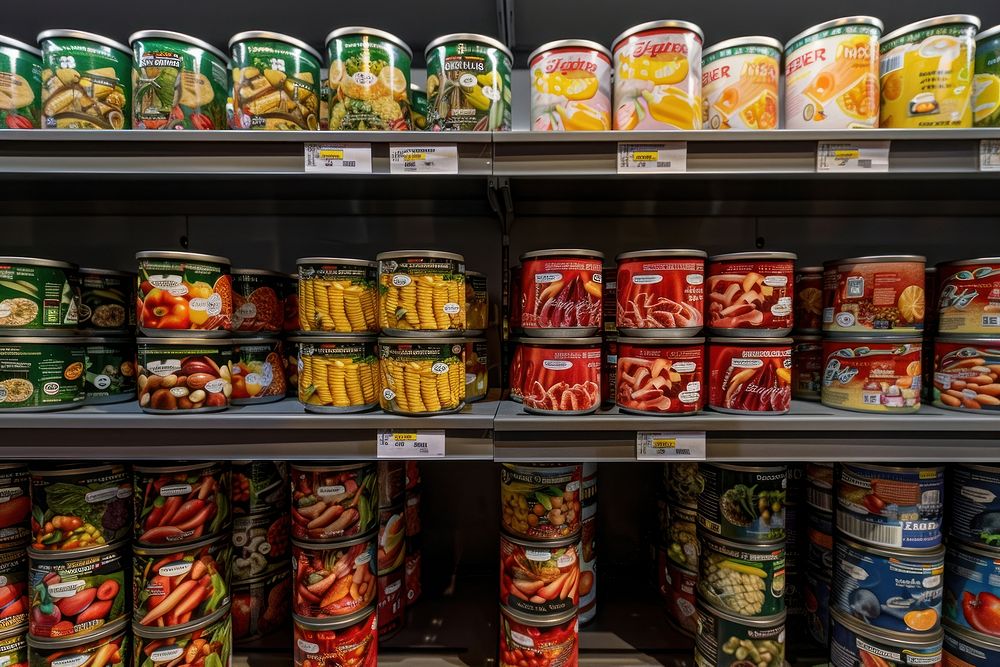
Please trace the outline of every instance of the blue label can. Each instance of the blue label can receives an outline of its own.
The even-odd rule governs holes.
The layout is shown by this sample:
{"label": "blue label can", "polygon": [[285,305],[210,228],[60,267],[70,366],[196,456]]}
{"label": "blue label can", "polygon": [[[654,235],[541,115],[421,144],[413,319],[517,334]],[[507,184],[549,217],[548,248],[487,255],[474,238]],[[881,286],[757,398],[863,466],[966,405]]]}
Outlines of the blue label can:
{"label": "blue label can", "polygon": [[1000,550],[1000,468],[980,465],[953,465],[951,469],[949,504],[949,533],[952,538],[971,544],[977,544]]}
{"label": "blue label can", "polygon": [[831,616],[830,662],[833,667],[870,667],[888,664],[894,667],[915,666],[939,667],[942,659],[943,632],[939,629],[929,636],[898,636],[866,625],[833,609]]}
{"label": "blue label can", "polygon": [[944,632],[944,642],[943,667],[995,667],[1000,664],[1000,638],[991,637],[963,629],[946,622]]}
{"label": "blue label can", "polygon": [[994,637],[1000,637],[1000,553],[976,546],[949,543],[945,563],[945,598],[943,612],[944,618],[959,627]]}

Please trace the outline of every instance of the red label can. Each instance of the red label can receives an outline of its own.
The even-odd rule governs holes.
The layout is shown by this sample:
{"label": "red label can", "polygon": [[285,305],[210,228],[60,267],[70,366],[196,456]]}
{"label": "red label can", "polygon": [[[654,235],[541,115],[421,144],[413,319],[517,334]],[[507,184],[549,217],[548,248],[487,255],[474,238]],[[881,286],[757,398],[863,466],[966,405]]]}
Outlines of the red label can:
{"label": "red label can", "polygon": [[320,621],[293,616],[293,667],[342,667],[346,665],[353,667],[377,667],[377,633],[378,623],[376,609],[371,607],[344,619]]}
{"label": "red label can", "polygon": [[404,616],[406,595],[405,578],[405,569],[401,566],[385,574],[380,574],[378,578],[378,633],[380,638],[386,638],[396,633],[402,628]]}
{"label": "red label can", "polygon": [[559,249],[530,252],[521,256],[522,271],[521,282],[521,325],[527,335],[556,337],[571,336],[593,336],[602,326],[603,270],[603,254],[596,251],[579,249]]}
{"label": "red label can", "polygon": [[896,334],[918,333],[924,329],[925,301],[925,257],[913,255],[875,256],[844,259],[826,263],[823,281],[823,332],[864,334],[874,332]]}
{"label": "red label can", "polygon": [[565,667],[578,667],[578,649],[579,629],[576,609],[555,616],[543,617],[532,617],[501,606],[500,633],[500,654],[499,667],[523,667],[531,655],[532,664]]}
{"label": "red label can", "polygon": [[791,331],[793,324],[794,261],[798,258],[795,254],[784,252],[742,252],[709,257],[707,284],[708,290],[708,325],[711,332],[720,335],[762,337],[785,336]]}
{"label": "red label can", "polygon": [[795,399],[820,401],[824,362],[821,336],[795,336],[792,352],[792,366],[791,370],[792,384],[792,395]]}
{"label": "red label can", "polygon": [[580,575],[580,535],[553,541],[539,542],[524,540],[502,534],[500,538],[500,601],[502,605],[529,615],[550,615],[577,608],[579,601]]}
{"label": "red label can", "polygon": [[667,604],[667,609],[671,618],[680,629],[688,633],[695,633],[697,629],[697,612],[695,604],[698,574],[681,568],[668,557],[666,547],[660,546],[657,550],[657,573],[660,592]]}
{"label": "red label can", "polygon": [[595,411],[599,406],[601,398],[600,386],[602,361],[601,339],[597,337],[585,338],[541,339],[535,340],[523,339],[521,346],[523,370],[520,383],[525,411],[542,414],[585,414]]}
{"label": "red label can", "polygon": [[921,339],[917,337],[851,337],[839,339],[824,338],[823,345],[824,369],[820,402],[827,406],[854,411],[886,413],[914,413],[920,408],[921,366]]}
{"label": "red label can", "polygon": [[714,411],[744,414],[757,414],[761,413],[782,414],[789,410],[791,397],[791,358],[792,338],[753,339],[736,339],[714,338],[709,341],[709,405]]}
{"label": "red label can", "polygon": [[509,269],[509,317],[508,321],[510,330],[520,332],[522,328],[521,319],[522,300],[521,291],[521,277],[522,273],[521,266],[518,265]]}
{"label": "red label can", "polygon": [[612,333],[616,331],[616,309],[617,287],[617,268],[612,266],[605,266],[602,273],[603,279],[602,316],[602,330],[607,333]]}
{"label": "red label can", "polygon": [[603,345],[603,360],[601,376],[601,403],[605,406],[609,406],[614,405],[616,392],[616,382],[618,351],[618,339],[614,336],[609,336],[605,338]]}
{"label": "red label can", "polygon": [[353,614],[375,602],[376,588],[376,534],[373,532],[363,536],[333,544],[322,545],[293,541],[292,554],[292,567],[294,580],[293,612],[299,616],[310,618],[335,618]]}
{"label": "red label can", "polygon": [[407,538],[407,554],[404,565],[404,573],[406,592],[406,606],[413,605],[419,598],[422,591],[422,552],[417,538]]}
{"label": "red label can", "polygon": [[523,358],[523,351],[524,347],[519,339],[511,340],[512,350],[511,360],[508,372],[508,381],[510,389],[509,398],[516,402],[523,402],[523,381],[525,368]]}
{"label": "red label can", "polygon": [[993,257],[949,262],[938,265],[939,290],[938,311],[938,332],[942,334],[1000,334],[1000,257]]}
{"label": "red label can", "polygon": [[988,412],[1000,412],[1000,340],[955,336],[938,338],[934,345],[933,404],[939,407],[961,410]]}
{"label": "red label can", "polygon": [[794,314],[795,330],[804,333],[817,333],[821,331],[822,327],[823,297],[822,291],[823,285],[823,266],[797,268],[795,275],[794,298]]}
{"label": "red label can", "polygon": [[697,250],[651,250],[625,253],[618,256],[617,295],[617,327],[620,332],[630,336],[685,337],[697,334],[704,324],[704,277],[706,252]]}
{"label": "red label can", "polygon": [[621,337],[618,342],[615,400],[621,411],[642,414],[650,413],[668,415],[695,414],[704,408],[704,367],[705,359],[704,338],[667,339],[633,338]]}

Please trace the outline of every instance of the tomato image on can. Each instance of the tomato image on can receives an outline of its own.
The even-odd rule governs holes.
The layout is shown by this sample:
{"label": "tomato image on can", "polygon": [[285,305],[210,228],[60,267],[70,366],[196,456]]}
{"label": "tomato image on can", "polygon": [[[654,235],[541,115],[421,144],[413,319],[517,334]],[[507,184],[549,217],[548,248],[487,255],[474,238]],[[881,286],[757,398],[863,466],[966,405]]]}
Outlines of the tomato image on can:
{"label": "tomato image on can", "polygon": [[528,58],[532,90],[531,105],[532,129],[538,131],[594,131],[611,129],[611,87],[612,53],[599,43],[586,40],[567,39],[549,42],[538,47]]}
{"label": "tomato image on can", "polygon": [[233,36],[229,43],[233,66],[234,128],[248,130],[319,130],[321,66],[322,58],[318,52],[306,43],[293,37],[264,31],[247,31]]}
{"label": "tomato image on can", "polygon": [[704,338],[633,338],[619,337],[618,342],[617,364],[614,396],[616,404],[622,411],[643,414],[684,415],[698,413],[705,405],[705,359]]}
{"label": "tomato image on can", "polygon": [[714,411],[744,414],[770,413],[779,414],[789,412],[791,401],[792,338],[710,338],[708,347],[709,391],[708,405]]}
{"label": "tomato image on can", "polygon": [[602,327],[603,267],[603,253],[581,249],[554,249],[529,252],[521,255],[521,326],[528,336],[593,336]]}
{"label": "tomato image on can", "polygon": [[925,311],[925,258],[917,255],[896,255],[892,256],[872,256],[835,260],[825,263],[823,282],[823,331],[833,333],[870,333],[911,334],[923,331]]}
{"label": "tomato image on can", "polygon": [[376,608],[372,606],[345,618],[316,620],[293,616],[293,636],[294,640],[293,667],[377,667],[378,620]]}
{"label": "tomato image on can", "polygon": [[134,537],[137,543],[146,545],[181,544],[195,542],[223,531],[230,525],[230,471],[228,462],[210,462],[193,464],[164,466],[133,465],[134,510],[135,514]]}
{"label": "tomato image on can", "polygon": [[708,330],[717,335],[748,336],[784,336],[791,332],[793,324],[794,261],[798,258],[794,253],[778,252],[744,252],[712,256],[708,261],[707,288]]}
{"label": "tomato image on can", "polygon": [[716,44],[702,52],[703,125],[712,130],[738,129],[749,130],[765,130],[779,128],[778,90],[782,45],[778,40],[768,37],[754,36],[731,39]]}
{"label": "tomato image on can", "polygon": [[224,257],[172,251],[146,251],[135,254],[139,264],[137,304],[139,330],[146,335],[189,335],[191,330],[198,330],[201,336],[226,336],[231,326],[234,299],[229,260]]}
{"label": "tomato image on can", "polygon": [[0,587],[0,644],[2,644],[2,635],[12,629],[22,630],[29,621],[30,604],[28,594],[33,592],[29,590],[29,579],[28,556],[27,552],[22,546],[17,548],[0,552],[0,579],[3,583]]}
{"label": "tomato image on can", "polygon": [[937,407],[982,413],[992,413],[1000,410],[1000,341],[994,338],[980,338],[968,336],[941,336],[935,340],[934,347],[933,402]]}
{"label": "tomato image on can", "polygon": [[1000,575],[1000,561],[993,547],[949,543],[945,558],[944,584],[945,588],[943,613],[946,623],[993,638],[1000,638],[1000,597],[995,583]]}
{"label": "tomato image on can", "polygon": [[5,95],[5,103],[0,110],[0,126],[11,129],[31,129],[40,127],[42,70],[41,51],[34,47],[15,39],[0,35],[0,94]]}
{"label": "tomato image on can", "polygon": [[973,113],[973,122],[975,127],[1000,127],[1000,26],[995,26],[977,34],[975,45],[975,58],[972,97]]}
{"label": "tomato image on can", "polygon": [[601,394],[602,347],[600,337],[586,338],[552,338],[522,339],[521,363],[523,367],[520,384],[524,410],[529,413],[570,415],[592,413],[600,406]]}
{"label": "tomato image on can", "polygon": [[31,534],[30,518],[32,505],[30,495],[31,481],[27,468],[22,464],[8,463],[0,465],[0,549],[18,548],[29,542]]}
{"label": "tomato image on can", "polygon": [[499,650],[500,654],[499,667],[521,667],[528,659],[542,667],[578,667],[578,655],[579,627],[576,608],[554,616],[539,617],[525,614],[501,605]]}
{"label": "tomato image on can", "polygon": [[937,295],[938,333],[943,334],[1000,334],[1000,256],[946,262],[938,265]]}
{"label": "tomato image on can", "polygon": [[821,400],[824,405],[854,411],[901,414],[917,412],[921,404],[921,338],[890,336],[877,338],[852,336],[840,338],[827,338],[823,340],[823,370]]}
{"label": "tomato image on can", "polygon": [[616,283],[616,329],[626,336],[688,336],[696,334],[704,324],[704,277],[706,252],[697,250],[668,249],[630,252],[616,256],[618,267]]}

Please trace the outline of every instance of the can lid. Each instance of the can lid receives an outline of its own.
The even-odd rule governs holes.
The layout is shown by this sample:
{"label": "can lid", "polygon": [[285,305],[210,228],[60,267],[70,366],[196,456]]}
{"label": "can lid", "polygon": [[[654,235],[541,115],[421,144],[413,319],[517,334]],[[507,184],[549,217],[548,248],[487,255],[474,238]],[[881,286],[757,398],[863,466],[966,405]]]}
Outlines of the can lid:
{"label": "can lid", "polygon": [[561,248],[559,249],[548,249],[531,251],[520,255],[519,260],[523,262],[524,260],[538,257],[577,256],[604,259],[604,254],[598,251],[578,248]]}
{"label": "can lid", "polygon": [[384,260],[393,259],[401,259],[415,257],[438,259],[448,259],[461,262],[465,261],[464,256],[456,253],[442,251],[428,250],[403,250],[399,251],[392,251],[380,253],[376,256],[376,260],[380,262]]}
{"label": "can lid", "polygon": [[505,605],[500,605],[501,614],[519,623],[532,627],[551,627],[563,624],[577,617],[578,611],[576,607],[564,611],[557,614],[542,616],[537,616],[521,612]]}
{"label": "can lid", "polygon": [[670,257],[684,257],[707,258],[707,252],[695,249],[653,249],[645,250],[633,251],[622,253],[616,256],[615,261],[618,262],[628,259]]}
{"label": "can lid", "polygon": [[957,624],[948,617],[944,617],[942,621],[944,628],[944,634],[946,641],[949,637],[954,637],[979,647],[994,651],[1000,652],[1000,638],[995,637],[970,630]]}
{"label": "can lid", "polygon": [[825,340],[835,343],[866,343],[870,344],[887,343],[922,343],[922,338],[919,334],[893,333],[880,334],[843,332],[832,331],[830,332],[825,332]]}
{"label": "can lid", "polygon": [[416,344],[420,345],[437,344],[464,344],[467,338],[451,335],[445,335],[447,336],[422,338],[391,337],[381,336],[378,339],[379,344]]}
{"label": "can lid", "polygon": [[830,611],[831,621],[843,626],[852,632],[875,643],[886,644],[895,648],[908,649],[936,649],[940,651],[943,638],[943,629],[939,628],[934,632],[918,635],[896,632],[870,626],[855,619],[831,606]]}
{"label": "can lid", "polygon": [[303,335],[290,336],[287,340],[298,343],[315,343],[319,344],[328,343],[374,343],[377,337],[373,334],[349,334],[331,335],[327,334],[315,335],[310,334],[306,335],[305,332],[298,332]]}
{"label": "can lid", "polygon": [[579,544],[581,540],[581,534],[579,533],[562,538],[538,540],[539,539],[527,539],[515,536],[506,531],[501,530],[501,539],[513,544],[529,548],[540,549],[546,549],[559,548],[567,546]]}
{"label": "can lid", "polygon": [[198,541],[180,544],[169,544],[162,546],[148,546],[137,542],[133,544],[132,551],[135,556],[157,556],[175,554],[182,552],[195,551],[212,544],[219,542],[232,540],[231,535],[227,530],[221,533]]}
{"label": "can lid", "polygon": [[635,337],[619,335],[616,340],[620,344],[658,346],[704,345],[706,337],[689,337],[683,338],[669,337]]}
{"label": "can lid", "polygon": [[793,333],[793,340],[794,344],[805,342],[821,342],[823,338],[818,334],[801,334]]}
{"label": "can lid", "polygon": [[315,543],[292,539],[291,541],[294,546],[301,549],[320,550],[336,550],[362,544],[377,538],[378,529],[375,528],[361,535],[346,539],[339,539],[335,541],[319,543]]}
{"label": "can lid", "polygon": [[7,344],[41,344],[82,345],[86,344],[87,339],[83,337],[74,335],[70,336],[23,335],[15,336],[8,336],[0,333],[0,343]]}
{"label": "can lid", "polygon": [[159,465],[139,464],[131,466],[134,472],[151,473],[157,474],[183,472],[204,470],[218,464],[212,461],[204,462],[199,461],[195,462],[173,463],[169,465]]}
{"label": "can lid", "polygon": [[135,259],[158,259],[208,262],[227,265],[231,264],[229,258],[221,256],[179,251],[141,251],[135,254]]}
{"label": "can lid", "polygon": [[238,336],[233,341],[234,346],[238,348],[238,347],[246,345],[258,345],[273,346],[280,342],[280,338],[276,335],[264,335]]}
{"label": "can lid", "polygon": [[823,266],[808,266],[806,267],[797,267],[795,271],[796,274],[821,274],[825,271]]}
{"label": "can lid", "polygon": [[704,50],[701,55],[703,59],[712,54],[724,50],[744,46],[761,46],[773,48],[781,52],[783,48],[782,43],[775,38],[763,36],[748,36],[729,39],[719,42]]}
{"label": "can lid", "polygon": [[291,472],[298,471],[317,472],[357,470],[362,471],[370,468],[374,470],[376,466],[375,462],[370,462],[339,464],[332,465],[319,462],[313,463],[305,462],[301,463],[295,462],[290,465]]}
{"label": "can lid", "polygon": [[303,50],[312,55],[315,59],[321,63],[323,59],[319,52],[307,43],[297,38],[279,33],[261,30],[251,30],[238,33],[230,39],[228,45],[231,50],[235,43],[251,40],[266,40],[283,42]]}
{"label": "can lid", "polygon": [[[26,638],[29,646],[36,649],[51,650],[67,649],[82,646],[103,638],[120,633],[126,630],[130,616],[125,616],[94,631],[81,636],[77,636],[55,639],[47,639],[34,637],[29,633]],[[22,627],[19,632],[25,633]]]}
{"label": "can lid", "polygon": [[117,344],[134,349],[136,344],[135,337],[124,331],[115,331],[93,330],[93,333],[98,335],[88,335],[78,338],[73,338],[74,342],[80,342],[89,345],[101,344],[104,345]]}
{"label": "can lid", "polygon": [[69,29],[48,29],[38,34],[36,39],[40,43],[44,40],[52,38],[66,38],[92,41],[115,49],[123,52],[127,54],[131,57],[132,51],[129,47],[117,41],[101,35],[84,31]]}
{"label": "can lid", "polygon": [[236,580],[232,581],[232,588],[234,592],[239,591],[245,591],[255,585],[260,583],[264,583],[268,584],[268,588],[282,581],[291,577],[291,571],[287,569],[279,569],[270,572],[245,579]]}
{"label": "can lid", "polygon": [[764,542],[739,542],[722,537],[706,531],[699,531],[699,535],[704,541],[739,550],[750,551],[760,551],[775,552],[775,558],[778,559],[778,552],[785,552],[785,543],[781,541],[768,543]]}
{"label": "can lid", "polygon": [[304,257],[296,259],[296,265],[313,264],[340,264],[354,266],[377,267],[377,263],[373,261],[360,259],[350,258],[320,257]]}
{"label": "can lid", "polygon": [[829,29],[851,25],[867,25],[875,27],[881,33],[884,29],[884,24],[880,19],[870,16],[858,15],[838,18],[826,21],[812,26],[797,34],[786,42],[784,48],[786,53],[793,44],[806,37]]}
{"label": "can lid", "polygon": [[376,37],[391,42],[404,50],[412,59],[412,50],[403,40],[388,32],[374,28],[359,26],[348,26],[339,28],[332,31],[328,34],[324,42],[328,46],[331,41],[336,38],[353,35],[364,35]]}
{"label": "can lid", "polygon": [[39,58],[41,57],[41,51],[36,47],[16,39],[2,35],[0,35],[0,45],[3,45],[19,49],[27,52]]}
{"label": "can lid", "polygon": [[528,59],[529,68],[532,64],[536,57],[547,51],[566,48],[571,48],[590,49],[596,51],[602,55],[610,62],[612,55],[611,51],[601,44],[594,41],[582,39],[562,39],[544,43],[529,54]]}
{"label": "can lid", "polygon": [[837,531],[835,549],[848,548],[886,558],[907,562],[915,562],[921,564],[939,564],[942,568],[944,564],[945,550],[944,544],[929,550],[914,551],[895,549],[886,549],[856,541],[850,535]]}
{"label": "can lid", "polygon": [[544,337],[535,338],[531,337],[522,337],[519,342],[526,345],[553,346],[571,346],[600,345],[602,341],[601,337],[597,336],[591,337],[556,337],[552,338]]}
{"label": "can lid", "polygon": [[972,25],[977,31],[980,27],[981,23],[979,18],[973,15],[963,14],[954,14],[952,15],[943,15],[922,20],[905,25],[885,35],[879,41],[880,46],[881,45],[908,33],[936,26],[958,24],[965,24]]}
{"label": "can lid", "polygon": [[483,278],[487,277],[482,272],[466,270],[465,274],[466,274],[467,277],[475,277],[479,278],[479,277]]}
{"label": "can lid", "polygon": [[1000,34],[1000,24],[988,29],[977,34],[975,38],[977,42],[983,40],[988,39]]}
{"label": "can lid", "polygon": [[29,466],[29,471],[32,477],[59,477],[93,473],[113,473],[117,472],[123,475],[127,474],[124,464],[100,462],[86,467],[81,467],[76,463],[68,463],[64,462],[60,463],[53,462],[42,467]]}
{"label": "can lid", "polygon": [[865,256],[845,258],[825,261],[823,265],[856,264],[892,262],[926,262],[926,257],[918,255],[877,255],[873,256]]}
{"label": "can lid", "polygon": [[0,256],[0,264],[18,264],[34,266],[38,266],[78,270],[78,265],[63,261],[40,258],[36,258],[15,256]]}
{"label": "can lid", "polygon": [[205,347],[230,347],[234,345],[235,339],[226,337],[220,338],[208,338],[192,336],[186,336],[182,337],[140,337],[136,339],[137,345],[140,349],[145,347],[156,346],[172,347],[178,345],[197,345]]}
{"label": "can lid", "polygon": [[787,465],[784,464],[768,466],[750,466],[734,464],[720,463],[708,463],[703,465],[716,468],[730,470],[740,472],[772,472],[777,473],[787,471]]}
{"label": "can lid", "polygon": [[38,550],[31,547],[26,548],[29,558],[34,561],[72,561],[80,559],[88,559],[96,555],[119,551],[124,558],[130,551],[130,544],[128,540],[121,540],[107,545],[102,545],[90,548],[68,551],[52,550]]}
{"label": "can lid", "polygon": [[759,345],[769,346],[788,345],[794,343],[793,338],[789,337],[763,337],[759,338],[723,337],[709,337],[709,344],[722,344],[722,345],[734,343],[738,344]]}
{"label": "can lid", "polygon": [[482,343],[486,343],[487,339],[482,336],[469,336],[464,339],[467,344]]}
{"label": "can lid", "polygon": [[304,617],[297,614],[292,615],[293,620],[296,625],[305,629],[322,631],[325,630],[334,630],[354,625],[376,613],[378,603],[374,602],[362,610],[342,617],[318,619]]}
{"label": "can lid", "polygon": [[195,46],[211,53],[224,62],[228,62],[228,58],[221,50],[198,38],[178,32],[167,30],[144,30],[133,33],[129,38],[129,43],[132,44],[136,41],[144,39],[160,39],[173,40]]}
{"label": "can lid", "polygon": [[254,275],[267,276],[284,279],[288,275],[277,271],[261,269],[247,268],[234,268],[230,270],[233,276],[240,275]]}
{"label": "can lid", "polygon": [[633,35],[643,32],[651,30],[667,28],[676,28],[693,32],[698,36],[700,41],[704,41],[704,34],[701,28],[697,25],[688,21],[676,20],[655,20],[636,25],[619,34],[612,42],[612,51],[617,51],[620,42]]}
{"label": "can lid", "polygon": [[797,260],[797,256],[795,253],[774,251],[752,251],[750,252],[739,252],[714,255],[709,257],[709,262],[724,261],[753,260],[753,259],[764,260]]}
{"label": "can lid", "polygon": [[1000,342],[997,338],[993,338],[974,334],[948,334],[935,337],[935,342],[944,343],[962,343],[987,345],[1000,347]]}
{"label": "can lid", "polygon": [[438,37],[430,42],[425,48],[425,56],[431,52],[434,48],[448,43],[464,41],[471,42],[479,42],[491,47],[499,50],[506,55],[509,60],[513,62],[513,55],[509,48],[500,41],[495,38],[480,34],[470,33],[452,33]]}
{"label": "can lid", "polygon": [[136,636],[147,639],[177,638],[181,633],[189,634],[208,627],[220,621],[230,623],[230,603],[187,627],[180,630],[175,627],[154,627],[141,625],[135,620],[132,624],[132,631]]}
{"label": "can lid", "polygon": [[[984,263],[987,264],[1000,264],[1000,257],[983,257],[979,258],[952,260],[944,261],[937,263],[936,267],[938,268],[946,266],[960,266]],[[935,268],[930,266],[928,270]]]}
{"label": "can lid", "polygon": [[80,267],[78,270],[81,276],[88,275],[111,276],[126,278],[133,278],[137,275],[133,272],[121,271],[117,270],[88,267]]}

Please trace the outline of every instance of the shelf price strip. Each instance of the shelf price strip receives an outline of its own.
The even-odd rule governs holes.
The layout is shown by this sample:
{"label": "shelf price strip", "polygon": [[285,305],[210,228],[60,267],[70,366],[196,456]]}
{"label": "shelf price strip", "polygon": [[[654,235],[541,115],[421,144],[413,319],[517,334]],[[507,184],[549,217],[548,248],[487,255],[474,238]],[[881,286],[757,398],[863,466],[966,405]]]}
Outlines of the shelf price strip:
{"label": "shelf price strip", "polygon": [[706,460],[706,435],[704,431],[678,432],[641,432],[636,433],[636,461],[674,461],[678,460],[693,461],[701,461]]}
{"label": "shelf price strip", "polygon": [[1000,171],[1000,140],[996,139],[984,139],[980,141],[979,162],[980,171]]}
{"label": "shelf price strip", "polygon": [[415,145],[407,145],[391,144],[389,152],[391,174],[459,174],[457,144]]}
{"label": "shelf price strip", "polygon": [[316,143],[305,143],[305,173],[355,174],[372,174],[372,166],[371,145],[366,143],[322,144]]}
{"label": "shelf price strip", "polygon": [[376,459],[408,459],[441,458],[445,457],[445,430],[422,430],[412,431],[380,430],[377,434]]}
{"label": "shelf price strip", "polygon": [[686,172],[687,142],[633,143],[618,142],[617,174],[638,173],[655,173]]}
{"label": "shelf price strip", "polygon": [[819,141],[817,149],[816,171],[841,173],[854,172],[888,172],[890,141],[859,141],[845,142]]}

